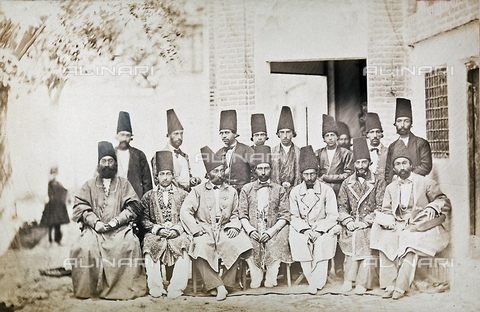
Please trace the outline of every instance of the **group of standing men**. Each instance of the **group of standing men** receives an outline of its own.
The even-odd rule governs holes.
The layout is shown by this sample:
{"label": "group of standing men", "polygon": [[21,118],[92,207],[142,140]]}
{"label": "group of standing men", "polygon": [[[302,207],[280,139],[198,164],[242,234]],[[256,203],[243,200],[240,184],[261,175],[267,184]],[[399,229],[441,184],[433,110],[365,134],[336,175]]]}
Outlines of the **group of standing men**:
{"label": "group of standing men", "polygon": [[[206,290],[222,301],[234,287],[238,263],[242,257],[249,265],[252,288],[276,286],[280,263],[299,262],[309,285],[308,290],[313,295],[327,283],[329,261],[337,254],[335,267],[345,265],[343,291],[351,291],[355,282],[355,293],[362,294],[373,287],[373,279],[379,263],[380,287],[385,289],[384,298],[402,298],[412,282],[418,256],[433,256],[447,247],[449,237],[442,224],[450,203],[435,182],[424,177],[433,169],[429,143],[409,132],[413,121],[410,100],[398,98],[397,102],[395,124],[399,138],[387,148],[381,144],[383,130],[378,114],[368,112],[366,120],[366,137],[353,139],[353,151],[338,145],[339,127],[332,116],[323,115],[322,133],[326,146],[314,152],[311,146],[299,147],[292,143],[296,133],[290,107],[282,107],[277,129],[280,144],[272,148],[264,144],[268,139],[264,114],[251,115],[252,147],[237,141],[237,118],[235,110],[221,111],[219,134],[225,146],[215,153],[207,145],[201,149],[207,182],[192,176],[188,156],[179,148],[183,142],[183,128],[174,111],[167,110],[168,145],[151,159],[154,183],[152,187],[149,165],[143,152],[130,146],[132,131],[128,113],[120,112],[117,130],[119,145],[115,150],[110,142],[99,142],[98,176],[86,183],[75,197],[73,220],[82,224],[82,235],[72,248],[71,255],[81,265],[73,265],[72,274],[75,296],[114,299],[128,299],[145,295],[148,286],[149,294],[155,297],[166,295],[171,298],[181,296],[187,285],[190,259],[195,259],[195,265],[202,278]],[[168,288],[164,289],[161,265],[174,268]],[[136,219],[144,233],[142,246],[132,230],[131,223]],[[146,270],[136,263],[143,258]]]}

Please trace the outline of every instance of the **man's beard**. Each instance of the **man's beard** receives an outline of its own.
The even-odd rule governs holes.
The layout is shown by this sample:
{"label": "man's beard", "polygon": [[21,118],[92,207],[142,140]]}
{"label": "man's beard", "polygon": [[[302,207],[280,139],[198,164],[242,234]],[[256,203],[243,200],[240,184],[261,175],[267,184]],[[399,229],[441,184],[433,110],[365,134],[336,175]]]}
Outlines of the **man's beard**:
{"label": "man's beard", "polygon": [[101,178],[105,179],[109,179],[113,178],[116,174],[118,170],[118,166],[117,163],[116,163],[111,166],[103,166],[99,164],[97,168],[97,170]]}
{"label": "man's beard", "polygon": [[364,169],[355,169],[357,177],[360,177],[365,179],[368,173],[368,170]]}
{"label": "man's beard", "polygon": [[400,170],[397,174],[401,179],[405,179],[409,177],[411,173],[411,171],[402,169],[403,170]]}

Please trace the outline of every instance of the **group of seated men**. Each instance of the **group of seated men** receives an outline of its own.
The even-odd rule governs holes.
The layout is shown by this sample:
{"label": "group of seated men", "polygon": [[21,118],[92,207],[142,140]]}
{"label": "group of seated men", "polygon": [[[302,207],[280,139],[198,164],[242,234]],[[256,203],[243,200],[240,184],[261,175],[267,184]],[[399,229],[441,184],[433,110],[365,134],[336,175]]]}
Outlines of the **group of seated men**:
{"label": "group of seated men", "polygon": [[[397,98],[396,121],[399,137],[386,152],[377,133],[382,130],[378,115],[371,113],[367,117],[367,136],[353,139],[353,151],[337,146],[338,129],[333,117],[323,115],[322,133],[327,146],[315,152],[310,145],[298,149],[291,141],[295,134],[292,115],[288,107],[282,108],[277,131],[281,143],[273,149],[264,144],[267,138],[264,115],[252,114],[252,139],[256,144],[251,147],[236,141],[236,111],[222,111],[219,134],[226,145],[215,154],[207,145],[200,150],[206,173],[206,182],[191,176],[188,158],[179,148],[183,141],[183,128],[172,110],[167,111],[169,146],[153,155],[152,164],[154,185],[148,188],[149,168],[144,154],[130,146],[131,127],[128,113],[121,112],[117,132],[130,134],[116,149],[107,141],[98,142],[98,176],[86,182],[75,196],[73,220],[81,224],[81,234],[71,250],[73,287],[75,296],[81,298],[130,299],[148,294],[154,297],[165,295],[170,298],[180,297],[186,290],[192,258],[202,279],[205,291],[222,300],[235,288],[238,263],[242,258],[248,263],[252,288],[276,286],[280,263],[299,262],[308,284],[308,293],[315,294],[326,285],[330,261],[338,253],[337,244],[344,255],[344,283],[341,290],[363,294],[374,287],[374,275],[378,272],[384,298],[400,299],[408,291],[415,275],[416,263],[419,256],[434,256],[449,244],[449,236],[443,225],[450,203],[435,182],[418,171],[420,162],[425,166],[420,144],[429,143],[409,132],[412,120],[410,101]],[[162,265],[173,270],[167,290],[163,286]],[[136,219],[144,233],[142,243],[131,228]],[[126,161],[124,150],[130,150]],[[132,177],[136,171],[140,177]]]}

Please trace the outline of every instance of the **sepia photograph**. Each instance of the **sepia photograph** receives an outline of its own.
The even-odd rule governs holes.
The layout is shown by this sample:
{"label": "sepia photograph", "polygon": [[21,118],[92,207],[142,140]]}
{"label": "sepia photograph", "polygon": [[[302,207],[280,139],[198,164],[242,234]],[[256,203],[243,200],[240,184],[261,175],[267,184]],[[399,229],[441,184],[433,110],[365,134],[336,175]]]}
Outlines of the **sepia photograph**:
{"label": "sepia photograph", "polygon": [[480,106],[479,102],[480,10],[479,0],[80,0],[34,1],[0,1],[0,248],[0,311],[431,311],[480,311]]}

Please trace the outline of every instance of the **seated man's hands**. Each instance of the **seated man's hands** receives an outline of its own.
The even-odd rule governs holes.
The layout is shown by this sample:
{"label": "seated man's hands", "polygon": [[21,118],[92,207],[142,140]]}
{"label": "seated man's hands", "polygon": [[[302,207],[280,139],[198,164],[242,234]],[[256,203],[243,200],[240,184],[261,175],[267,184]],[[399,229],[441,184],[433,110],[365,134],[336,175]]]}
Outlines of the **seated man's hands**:
{"label": "seated man's hands", "polygon": [[108,222],[108,225],[110,229],[114,229],[118,227],[119,225],[119,221],[115,218],[112,219],[112,220]]}
{"label": "seated man's hands", "polygon": [[259,242],[261,237],[258,231],[256,230],[252,231],[251,231],[249,235],[251,238],[258,242]]}
{"label": "seated man's hands", "polygon": [[374,218],[370,215],[366,215],[364,218],[364,220],[367,224],[368,223],[372,224],[374,222]]}
{"label": "seated man's hands", "polygon": [[172,229],[171,230],[170,228],[169,233],[166,238],[169,239],[173,239],[178,237],[179,235],[179,234],[176,230]]}
{"label": "seated man's hands", "polygon": [[351,231],[355,231],[357,228],[357,226],[356,222],[352,221],[346,224],[346,226],[347,230]]}
{"label": "seated man's hands", "polygon": [[202,230],[198,232],[194,234],[193,233],[193,237],[199,237],[207,233],[203,230]]}
{"label": "seated man's hands", "polygon": [[198,177],[194,177],[190,178],[190,186],[193,187],[199,185],[201,183],[201,179]]}
{"label": "seated man's hands", "polygon": [[362,221],[357,221],[359,222],[355,222],[356,228],[357,229],[363,229],[368,228],[368,224]]}
{"label": "seated man's hands", "polygon": [[435,218],[436,214],[436,213],[435,209],[434,209],[430,207],[426,207],[428,208],[424,208],[426,209],[424,210],[427,216],[428,220],[431,220]]}
{"label": "seated man's hands", "polygon": [[313,242],[315,242],[322,234],[316,231],[310,229],[304,232],[306,233],[304,234],[308,235],[309,239]]}
{"label": "seated man's hands", "polygon": [[98,221],[95,223],[94,230],[98,233],[103,233],[107,232],[110,228],[108,225],[100,221]]}
{"label": "seated man's hands", "polygon": [[163,228],[161,228],[157,233],[157,235],[163,237],[167,238],[170,234],[170,230]]}
{"label": "seated man's hands", "polygon": [[261,243],[265,243],[268,242],[271,238],[269,234],[265,232],[261,235],[259,242]]}
{"label": "seated man's hands", "polygon": [[239,233],[239,231],[238,230],[234,228],[230,228],[229,230],[228,228],[227,235],[230,238],[235,238]]}

